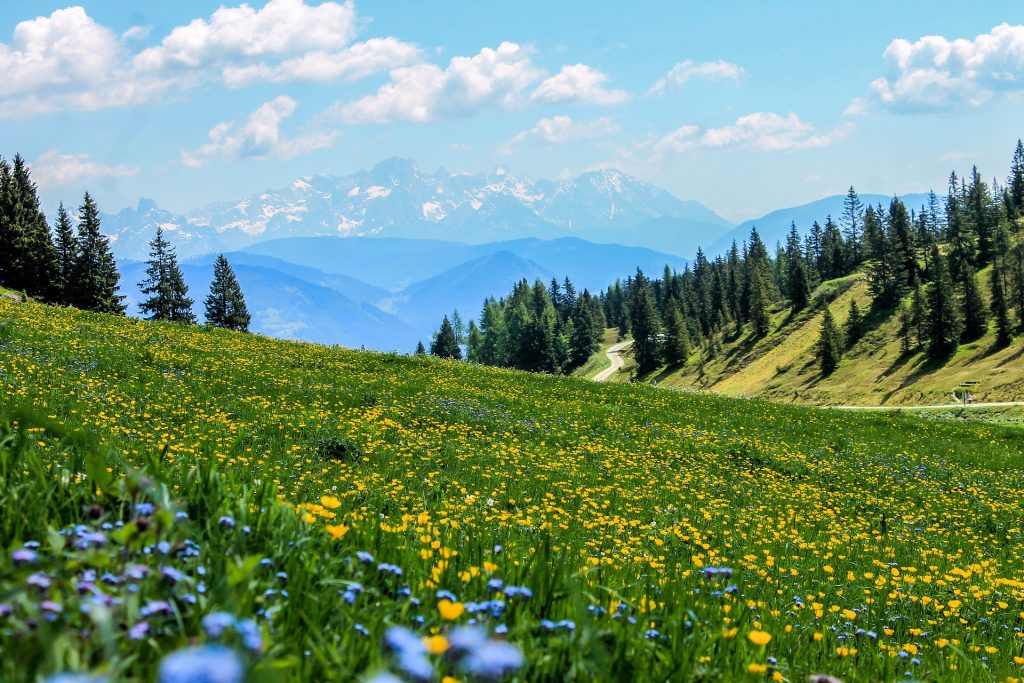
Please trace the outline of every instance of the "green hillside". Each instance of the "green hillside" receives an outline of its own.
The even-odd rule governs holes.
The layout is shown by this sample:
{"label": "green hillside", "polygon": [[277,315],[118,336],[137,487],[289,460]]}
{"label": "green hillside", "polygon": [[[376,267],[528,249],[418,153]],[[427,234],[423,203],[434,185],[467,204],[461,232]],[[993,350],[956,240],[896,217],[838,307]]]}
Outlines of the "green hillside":
{"label": "green hillside", "polygon": [[239,657],[251,680],[351,680],[388,670],[406,680],[729,680],[792,680],[828,673],[846,680],[1001,680],[1018,675],[1024,644],[1018,636],[1024,601],[1023,432],[981,424],[924,423],[898,414],[853,414],[476,367],[465,363],[364,353],[0,299],[0,595],[0,679],[16,682],[67,670],[105,674],[113,680],[150,680],[162,656],[190,643],[222,643],[231,649],[203,652]]}
{"label": "green hillside", "polygon": [[[953,403],[953,389],[966,380],[981,382],[971,393],[978,402],[1024,401],[1024,338],[1018,337],[1008,347],[997,349],[994,326],[980,339],[961,346],[953,357],[941,362],[930,361],[922,348],[904,354],[900,338],[900,322],[896,312],[871,312],[871,298],[864,273],[860,273],[824,283],[818,290],[835,292],[830,305],[840,329],[845,325],[850,302],[855,300],[862,311],[868,312],[868,332],[845,353],[837,371],[824,377],[814,354],[821,330],[823,310],[819,305],[795,315],[787,308],[773,308],[771,333],[755,341],[749,333],[723,340],[721,353],[714,357],[696,348],[683,369],[661,369],[639,379],[656,381],[659,386],[680,389],[706,390],[732,396],[746,396],[822,406],[837,405],[928,405]],[[627,363],[623,370],[612,378],[622,383],[636,378],[635,363]],[[987,283],[989,268],[979,272],[979,281]],[[988,301],[987,287],[983,294]]]}

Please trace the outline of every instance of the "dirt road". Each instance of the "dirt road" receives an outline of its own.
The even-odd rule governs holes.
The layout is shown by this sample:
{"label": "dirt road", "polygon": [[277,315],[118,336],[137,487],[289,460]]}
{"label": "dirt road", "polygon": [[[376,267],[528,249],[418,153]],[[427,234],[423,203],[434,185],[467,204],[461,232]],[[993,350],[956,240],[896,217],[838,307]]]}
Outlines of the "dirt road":
{"label": "dirt road", "polygon": [[632,340],[628,340],[616,344],[608,348],[605,353],[612,365],[594,376],[593,380],[596,382],[603,382],[607,380],[620,369],[624,366],[624,361],[621,356],[621,352],[632,344]]}

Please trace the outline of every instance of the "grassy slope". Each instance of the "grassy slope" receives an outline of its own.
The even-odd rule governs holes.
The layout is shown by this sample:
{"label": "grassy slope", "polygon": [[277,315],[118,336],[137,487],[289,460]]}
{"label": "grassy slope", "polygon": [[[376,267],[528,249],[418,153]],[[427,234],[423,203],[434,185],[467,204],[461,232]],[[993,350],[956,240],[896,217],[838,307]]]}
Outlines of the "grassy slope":
{"label": "grassy slope", "polygon": [[[260,619],[266,646],[252,658],[294,680],[345,680],[393,662],[378,645],[390,624],[410,625],[420,633],[449,627],[436,608],[435,590],[448,589],[467,602],[503,597],[484,585],[489,577],[532,588],[534,596],[496,616],[477,615],[488,628],[508,626],[507,638],[529,656],[519,680],[756,680],[747,668],[768,665],[789,681],[826,671],[848,681],[901,679],[910,664],[894,654],[914,648],[922,679],[1002,679],[1016,671],[1023,641],[1010,636],[1024,601],[1021,431],[982,424],[925,423],[899,414],[854,414],[521,373],[451,362],[376,354],[81,313],[0,299],[0,406],[24,408],[105,441],[113,476],[159,458],[153,478],[183,500],[200,559],[173,559],[185,576],[174,589],[158,579],[143,584],[144,599],[170,600],[176,615],[156,618],[150,639],[128,640],[122,631],[141,617],[139,595],[115,606],[93,630],[76,588],[82,561],[46,529],[119,520],[135,525],[134,508],[90,491],[104,477],[75,444],[35,431],[24,447],[49,469],[25,486],[33,467],[8,467],[10,442],[0,438],[0,599],[15,606],[15,621],[0,622],[0,675],[18,681],[57,667],[88,669],[119,661],[119,678],[142,677],[162,651],[202,636],[201,615],[220,609]],[[40,623],[38,591],[24,587],[29,573],[38,569],[55,578],[48,596],[68,606],[40,632],[18,624]],[[138,554],[117,535],[109,572],[130,561],[161,568],[161,553]],[[10,554],[24,540],[49,538],[35,567],[13,567]],[[351,560],[358,549],[403,568],[400,581]],[[184,602],[181,585],[201,579],[210,586],[197,603]],[[366,588],[351,607],[339,595],[352,580]],[[270,504],[276,497],[309,519],[304,526]],[[729,566],[732,576],[706,579],[703,566]],[[542,620],[572,620],[576,629],[551,631]],[[450,660],[434,659],[437,672],[461,675]],[[422,604],[399,597],[394,588],[405,582]],[[766,648],[746,637],[753,630],[773,636]],[[588,605],[636,620],[591,615]],[[256,570],[247,558],[268,559],[274,569]],[[216,520],[227,513],[239,521],[231,530]],[[857,627],[877,632],[877,640],[853,634]],[[131,481],[103,489],[134,491]],[[122,596],[120,584],[99,590]],[[342,537],[331,542],[327,523]],[[223,473],[213,484],[211,464]]]}
{"label": "grassy slope", "polygon": [[[754,396],[779,401],[818,405],[920,405],[950,403],[952,388],[966,380],[979,380],[982,384],[974,394],[977,401],[1024,401],[1024,337],[1018,337],[1011,346],[993,353],[994,328],[981,339],[962,346],[954,357],[941,364],[930,363],[922,351],[903,355],[899,339],[899,323],[896,316],[869,314],[869,332],[853,348],[846,352],[838,370],[828,378],[822,378],[813,352],[820,333],[822,311],[818,309],[790,319],[788,309],[773,312],[773,331],[764,339],[752,344],[747,336],[725,343],[722,357],[700,365],[696,353],[682,371],[653,373],[660,386],[687,389],[704,389],[732,396]],[[845,289],[830,305],[838,325],[844,326],[851,300],[856,300],[862,311],[869,312],[871,300],[863,275],[855,275],[828,284]],[[988,268],[978,275],[987,294]],[[621,373],[615,380],[628,381],[628,373]]]}

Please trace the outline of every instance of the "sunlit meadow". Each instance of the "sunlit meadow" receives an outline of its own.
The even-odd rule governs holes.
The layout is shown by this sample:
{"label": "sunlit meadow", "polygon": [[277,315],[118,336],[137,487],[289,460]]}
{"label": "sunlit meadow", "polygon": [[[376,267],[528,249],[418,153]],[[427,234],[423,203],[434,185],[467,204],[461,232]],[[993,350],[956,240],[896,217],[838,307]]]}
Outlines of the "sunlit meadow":
{"label": "sunlit meadow", "polygon": [[0,679],[29,680],[71,670],[118,680],[149,680],[173,656],[228,657],[254,680],[347,680],[392,675],[401,680],[805,680],[827,674],[845,680],[1017,680],[1024,670],[1024,431],[989,425],[924,422],[895,414],[851,414],[510,372],[430,359],[365,353],[204,329],[133,321],[4,300],[0,300],[0,402],[7,414],[0,435]]}

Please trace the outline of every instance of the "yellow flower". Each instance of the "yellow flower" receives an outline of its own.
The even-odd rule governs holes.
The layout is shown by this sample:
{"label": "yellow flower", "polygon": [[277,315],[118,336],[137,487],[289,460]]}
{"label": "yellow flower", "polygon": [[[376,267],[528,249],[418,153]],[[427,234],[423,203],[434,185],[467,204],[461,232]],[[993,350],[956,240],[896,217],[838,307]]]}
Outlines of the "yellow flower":
{"label": "yellow flower", "polygon": [[949,641],[948,639],[940,638],[935,641],[936,646],[940,649],[942,649],[948,645]]}
{"label": "yellow flower", "polygon": [[819,632],[815,632],[813,635],[813,639],[816,643],[824,638],[823,634]]}
{"label": "yellow flower", "polygon": [[443,619],[450,620],[454,620],[459,618],[464,613],[465,609],[462,603],[454,602],[447,599],[441,599],[438,604],[438,610]]}
{"label": "yellow flower", "polygon": [[856,619],[857,613],[849,609],[845,609],[842,613],[843,617],[849,621]]}
{"label": "yellow flower", "polygon": [[449,645],[447,638],[442,635],[433,635],[435,636],[423,637],[423,644],[429,653],[435,655],[439,655],[444,653],[448,649]]}
{"label": "yellow flower", "polygon": [[772,637],[769,633],[762,631],[751,631],[748,635],[748,639],[754,644],[760,646],[766,645],[771,641]]}
{"label": "yellow flower", "polygon": [[748,664],[748,671],[753,674],[762,674],[767,671],[767,667],[765,664],[753,663]]}
{"label": "yellow flower", "polygon": [[325,507],[331,509],[336,509],[341,505],[341,501],[337,498],[332,496],[323,496],[320,500],[321,504]]}
{"label": "yellow flower", "polygon": [[779,671],[774,671],[772,675],[772,680],[777,682],[781,682],[785,680],[783,674]]}
{"label": "yellow flower", "polygon": [[349,532],[349,526],[342,524],[339,525],[325,525],[326,530],[332,538],[339,539]]}

